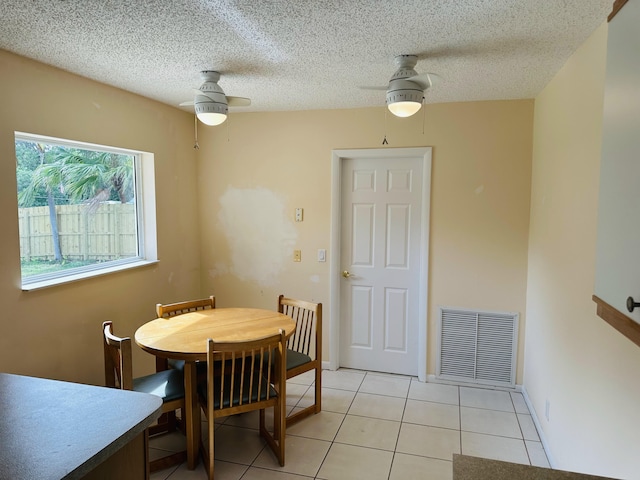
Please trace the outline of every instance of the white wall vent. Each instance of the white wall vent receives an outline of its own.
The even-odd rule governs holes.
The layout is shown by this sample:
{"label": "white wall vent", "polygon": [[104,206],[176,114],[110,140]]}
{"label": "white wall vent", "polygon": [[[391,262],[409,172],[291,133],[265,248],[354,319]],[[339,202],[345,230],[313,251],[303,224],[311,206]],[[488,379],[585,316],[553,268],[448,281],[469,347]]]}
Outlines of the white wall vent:
{"label": "white wall vent", "polygon": [[441,307],[438,323],[436,378],[440,379],[496,386],[515,387],[515,380],[519,314],[510,312],[489,312]]}

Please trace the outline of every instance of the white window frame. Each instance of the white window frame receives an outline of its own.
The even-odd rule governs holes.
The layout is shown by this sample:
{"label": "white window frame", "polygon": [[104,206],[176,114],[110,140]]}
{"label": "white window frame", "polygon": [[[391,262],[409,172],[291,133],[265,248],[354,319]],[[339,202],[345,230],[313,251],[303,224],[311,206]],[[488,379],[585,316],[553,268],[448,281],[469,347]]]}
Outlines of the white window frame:
{"label": "white window frame", "polygon": [[43,143],[60,146],[109,152],[134,156],[134,165],[136,178],[135,187],[138,252],[138,256],[120,260],[116,260],[83,267],[40,275],[35,278],[28,279],[21,278],[21,289],[25,292],[78,281],[112,273],[150,265],[158,262],[157,247],[155,188],[155,170],[153,153],[70,140],[16,131],[14,141],[18,140]]}

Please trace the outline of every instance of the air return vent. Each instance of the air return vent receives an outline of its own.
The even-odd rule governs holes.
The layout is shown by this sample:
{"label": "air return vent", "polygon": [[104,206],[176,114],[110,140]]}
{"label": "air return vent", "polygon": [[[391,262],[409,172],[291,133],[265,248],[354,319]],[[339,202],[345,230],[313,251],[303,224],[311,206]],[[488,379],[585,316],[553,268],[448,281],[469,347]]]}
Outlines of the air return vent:
{"label": "air return vent", "polygon": [[441,308],[438,323],[438,335],[436,377],[439,379],[506,387],[515,387],[515,365],[517,356],[518,314],[510,312],[491,312],[446,308]]}

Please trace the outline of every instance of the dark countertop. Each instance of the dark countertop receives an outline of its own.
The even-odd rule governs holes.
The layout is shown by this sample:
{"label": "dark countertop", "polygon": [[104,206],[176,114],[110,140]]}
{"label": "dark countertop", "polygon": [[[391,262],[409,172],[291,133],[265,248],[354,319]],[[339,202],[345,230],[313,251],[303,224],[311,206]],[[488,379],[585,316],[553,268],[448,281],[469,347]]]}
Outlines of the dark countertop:
{"label": "dark countertop", "polygon": [[141,433],[160,415],[162,402],[159,397],[142,393],[31,377],[0,373],[0,479],[22,480],[55,479],[74,479],[81,478]]}
{"label": "dark countertop", "polygon": [[608,477],[603,477],[538,467],[469,456],[453,454],[453,480],[615,480]]}

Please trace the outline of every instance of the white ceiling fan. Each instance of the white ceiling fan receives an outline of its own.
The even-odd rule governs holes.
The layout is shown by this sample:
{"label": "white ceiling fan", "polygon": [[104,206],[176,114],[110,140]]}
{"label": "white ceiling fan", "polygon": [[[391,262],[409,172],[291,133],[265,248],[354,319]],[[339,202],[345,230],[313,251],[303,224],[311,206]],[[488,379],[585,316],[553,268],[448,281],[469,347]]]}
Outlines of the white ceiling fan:
{"label": "white ceiling fan", "polygon": [[194,89],[195,96],[194,101],[184,102],[179,106],[193,106],[198,119],[207,125],[214,126],[222,123],[227,119],[228,106],[249,106],[251,102],[250,98],[230,96],[226,96],[223,90],[218,84],[220,77],[220,72],[210,70],[200,72],[203,82],[198,89]]}
{"label": "white ceiling fan", "polygon": [[418,60],[418,55],[397,55],[395,59],[398,68],[391,77],[387,86],[373,87],[360,87],[364,89],[386,90],[386,102],[389,110],[395,115],[399,117],[408,117],[418,112],[421,108],[426,90],[432,87],[435,81],[441,80],[439,76],[433,73],[427,73],[420,75],[414,69]]}

